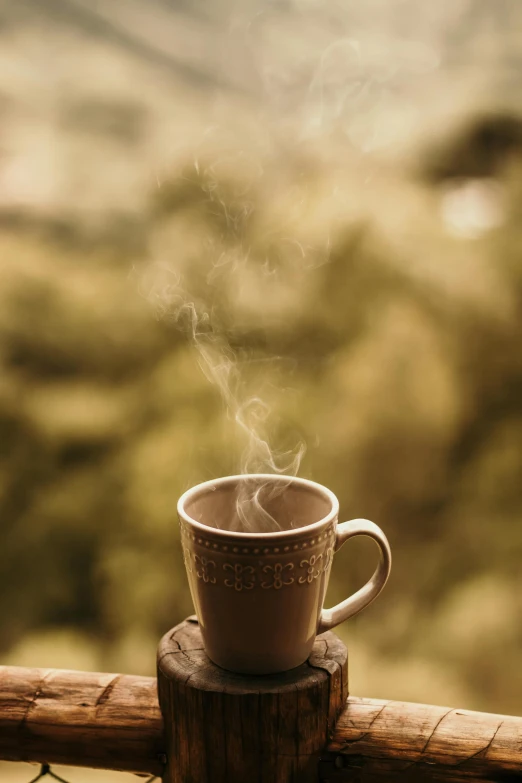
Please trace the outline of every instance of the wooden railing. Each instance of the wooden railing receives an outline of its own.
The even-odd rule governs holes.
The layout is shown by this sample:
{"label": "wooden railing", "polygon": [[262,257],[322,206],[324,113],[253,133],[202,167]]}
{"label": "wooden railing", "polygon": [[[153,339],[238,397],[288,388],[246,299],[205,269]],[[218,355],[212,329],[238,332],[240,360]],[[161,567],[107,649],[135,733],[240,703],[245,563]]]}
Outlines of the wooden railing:
{"label": "wooden railing", "polygon": [[158,703],[156,678],[4,666],[0,670],[0,759],[4,760],[73,765],[161,775],[165,764],[164,727]]}
{"label": "wooden railing", "polygon": [[[240,716],[242,740],[231,738],[227,774],[212,769],[212,758],[222,758],[227,749],[212,746],[214,729],[210,714],[206,725],[195,725],[193,731],[201,733],[208,745],[204,772],[189,765],[181,778],[178,763],[167,764],[169,736],[179,731],[177,721],[196,721],[196,712],[181,716],[174,710],[162,717],[158,700],[156,679],[148,677],[0,666],[0,759],[70,765],[162,775],[167,783],[219,783],[237,779],[234,775],[241,753],[248,753],[248,733],[262,730],[259,713],[252,724],[251,694],[245,702],[241,693],[225,692],[230,711]],[[277,779],[297,782],[314,779],[325,783],[385,781],[478,781],[504,783],[522,782],[522,718],[410,703],[383,701],[349,697],[335,725],[330,726],[330,738],[318,758],[309,753],[311,766],[302,778],[283,773]],[[275,737],[289,714],[273,714]],[[258,780],[264,783],[273,783],[264,779],[260,767]],[[281,753],[280,761],[283,768],[287,760]],[[278,697],[273,703],[283,705]]]}

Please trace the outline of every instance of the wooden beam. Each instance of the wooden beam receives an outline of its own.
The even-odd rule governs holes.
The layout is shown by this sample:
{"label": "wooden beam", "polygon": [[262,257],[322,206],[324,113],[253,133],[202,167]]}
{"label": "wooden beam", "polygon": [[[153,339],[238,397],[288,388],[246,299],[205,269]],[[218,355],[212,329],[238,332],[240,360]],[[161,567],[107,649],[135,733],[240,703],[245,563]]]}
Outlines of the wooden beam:
{"label": "wooden beam", "polygon": [[61,670],[0,666],[0,760],[46,762],[161,775],[164,763],[163,723],[157,700],[157,682],[155,678],[113,674],[106,674]]}
{"label": "wooden beam", "polygon": [[[0,666],[0,760],[64,764],[162,775],[166,761],[163,724],[158,704],[156,679],[136,676]],[[351,697],[342,712],[319,766],[319,779],[324,783],[360,783],[404,781],[438,783],[522,783],[522,718],[417,704],[355,698]],[[244,694],[226,693],[227,700],[239,699],[237,709],[243,713]],[[204,730],[212,732],[217,724],[212,721]],[[283,766],[289,761],[283,753],[279,761]]]}
{"label": "wooden beam", "polygon": [[350,697],[338,722],[326,755],[320,764],[320,780],[324,783],[366,783],[382,781],[401,781],[459,783],[474,781],[493,783],[513,783],[522,781],[522,718],[412,703],[356,698]]}

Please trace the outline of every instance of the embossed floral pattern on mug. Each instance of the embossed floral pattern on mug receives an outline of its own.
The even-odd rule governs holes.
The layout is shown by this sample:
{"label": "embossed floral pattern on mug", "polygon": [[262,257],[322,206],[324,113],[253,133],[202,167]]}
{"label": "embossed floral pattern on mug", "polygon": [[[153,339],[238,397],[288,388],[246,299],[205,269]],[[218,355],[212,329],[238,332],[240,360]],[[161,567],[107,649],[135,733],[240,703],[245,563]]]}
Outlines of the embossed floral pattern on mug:
{"label": "embossed floral pattern on mug", "polygon": [[310,584],[329,570],[333,556],[333,547],[329,547],[321,553],[312,554],[307,558],[301,559],[298,565],[291,562],[283,562],[267,563],[265,559],[258,560],[256,564],[240,562],[225,562],[221,564],[202,555],[191,553],[188,548],[182,547],[187,571],[191,574],[195,572],[196,577],[206,583],[215,584],[221,584],[238,592],[245,590],[250,590],[259,585],[264,590],[273,589],[277,590],[292,585],[301,585]]}
{"label": "embossed floral pattern on mug", "polygon": [[195,554],[194,557],[194,561],[196,565],[196,576],[201,579],[206,583],[216,584],[216,578],[214,575],[214,570],[216,567],[216,563],[212,560],[207,559],[206,557]]}
{"label": "embossed floral pattern on mug", "polygon": [[186,569],[189,574],[193,574],[192,563],[191,554],[188,548],[184,545],[182,545],[182,551],[183,559]]}
{"label": "embossed floral pattern on mug", "polygon": [[309,584],[319,577],[324,570],[322,567],[323,553],[316,555],[311,555],[309,559],[303,559],[300,563],[300,567],[305,570],[305,575],[300,576],[298,580],[299,584],[309,583]]}
{"label": "embossed floral pattern on mug", "polygon": [[261,582],[261,587],[265,589],[271,589],[269,588],[279,589],[285,585],[293,584],[295,580],[291,573],[293,571],[294,567],[293,563],[277,563],[273,565],[267,565],[262,568],[262,572],[270,576],[266,580]]}
{"label": "embossed floral pattern on mug", "polygon": [[254,567],[238,563],[232,564],[226,562],[223,566],[223,570],[232,572],[232,577],[224,580],[224,584],[228,587],[233,587],[236,591],[249,590],[254,587],[255,577],[255,571]]}

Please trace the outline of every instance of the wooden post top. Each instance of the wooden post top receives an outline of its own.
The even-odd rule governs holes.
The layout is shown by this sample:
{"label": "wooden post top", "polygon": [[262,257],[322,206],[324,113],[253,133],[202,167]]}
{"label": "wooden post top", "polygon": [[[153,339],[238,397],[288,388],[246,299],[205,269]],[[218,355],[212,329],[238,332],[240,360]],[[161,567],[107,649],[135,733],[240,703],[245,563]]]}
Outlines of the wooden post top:
{"label": "wooden post top", "polygon": [[160,671],[168,679],[177,680],[194,688],[207,691],[224,692],[229,694],[268,693],[277,693],[295,690],[297,685],[302,690],[335,675],[339,678],[341,689],[340,694],[344,703],[348,695],[348,682],[346,676],[342,677],[343,671],[347,665],[347,648],[333,632],[327,632],[317,637],[310,657],[304,664],[287,672],[271,675],[251,675],[237,674],[225,670],[214,664],[206,654],[197,618],[193,615],[167,633],[162,639],[159,645],[157,658]]}
{"label": "wooden post top", "polygon": [[254,780],[264,783],[289,783],[296,780],[307,783],[317,780],[319,759],[326,747],[346,700],[348,687],[346,647],[331,631],[318,636],[309,659],[299,667],[281,674],[258,676],[235,674],[219,668],[206,655],[197,619],[192,616],[164,636],[158,648],[158,693],[165,724],[168,764],[164,780],[168,783],[243,783]]}

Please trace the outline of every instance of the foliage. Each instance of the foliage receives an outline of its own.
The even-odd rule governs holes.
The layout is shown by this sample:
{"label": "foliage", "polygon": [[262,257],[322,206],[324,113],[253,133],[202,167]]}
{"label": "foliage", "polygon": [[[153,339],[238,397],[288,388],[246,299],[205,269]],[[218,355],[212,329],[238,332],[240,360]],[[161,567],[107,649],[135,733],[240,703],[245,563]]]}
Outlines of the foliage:
{"label": "foliage", "polygon": [[[344,517],[363,516],[376,520],[390,536],[395,558],[393,578],[379,602],[342,632],[366,662],[371,692],[420,699],[430,695],[428,679],[441,680],[448,699],[461,696],[470,706],[515,711],[520,695],[512,685],[510,664],[520,643],[520,553],[522,390],[519,234],[520,178],[513,161],[502,179],[506,205],[505,224],[477,239],[450,238],[434,209],[442,193],[421,181],[394,180],[396,194],[414,187],[423,229],[389,235],[375,216],[337,226],[327,250],[305,220],[292,219],[266,197],[267,171],[256,185],[242,183],[240,169],[218,180],[210,167],[188,168],[154,194],[133,256],[124,240],[99,241],[94,255],[78,242],[63,243],[12,228],[3,230],[0,323],[2,374],[0,402],[3,543],[0,553],[1,646],[16,661],[25,640],[47,630],[75,628],[94,650],[93,665],[118,667],[144,660],[161,633],[191,611],[177,540],[175,505],[180,492],[194,482],[236,470],[241,446],[217,391],[199,369],[196,350],[182,322],[173,319],[181,279],[192,300],[205,304],[238,360],[243,380],[242,393],[261,388],[273,408],[273,441],[277,446],[301,435],[309,446],[301,472],[328,485],[339,495]],[[337,556],[330,599],[338,600],[365,578],[374,558],[372,547],[354,542]],[[316,182],[312,173],[306,188],[321,193],[323,172]],[[437,270],[422,250],[430,242]],[[296,172],[288,170],[286,188],[291,193]],[[469,271],[459,280],[459,263]]]}
{"label": "foliage", "polygon": [[[272,446],[284,452],[303,439],[308,449],[299,473],[330,486],[340,498],[343,518],[369,517],[382,526],[391,540],[395,560],[391,580],[377,603],[340,629],[351,650],[351,690],[369,696],[454,704],[500,712],[520,712],[521,687],[515,679],[521,642],[522,466],[522,120],[510,107],[519,103],[519,7],[492,9],[491,3],[462,1],[428,6],[409,1],[336,4],[281,3],[258,15],[254,1],[239,15],[235,4],[151,3],[147,14],[141,3],[84,4],[62,1],[5,5],[1,12],[3,55],[0,90],[3,135],[0,180],[0,652],[5,663],[153,673],[157,638],[192,610],[179,547],[175,509],[180,492],[199,481],[237,471],[244,443],[215,385],[206,376],[191,335],[190,301],[203,316],[198,326],[215,352],[232,362],[238,400],[260,395],[272,409],[268,420]],[[368,576],[376,555],[369,541],[353,541],[336,556],[328,603],[344,598]],[[414,142],[411,117],[417,117],[422,153]]]}

